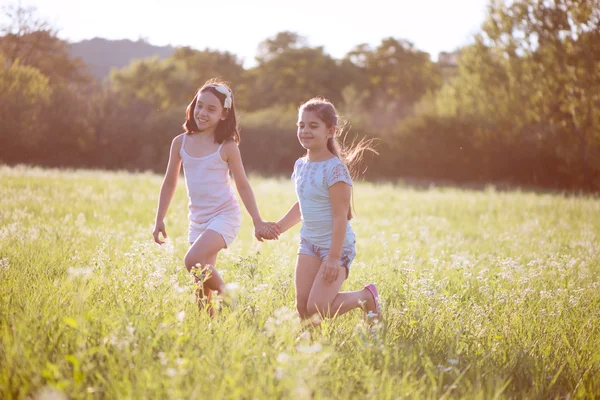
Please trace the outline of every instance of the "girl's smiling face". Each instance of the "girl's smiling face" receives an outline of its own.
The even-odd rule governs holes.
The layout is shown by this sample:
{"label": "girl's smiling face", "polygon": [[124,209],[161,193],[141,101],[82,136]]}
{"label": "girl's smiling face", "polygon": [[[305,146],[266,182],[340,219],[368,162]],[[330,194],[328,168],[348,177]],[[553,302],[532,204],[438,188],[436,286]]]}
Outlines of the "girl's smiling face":
{"label": "girl's smiling face", "polygon": [[300,143],[305,149],[313,151],[319,151],[327,148],[327,140],[333,136],[334,127],[328,128],[322,120],[318,118],[315,112],[303,110],[299,115],[299,118],[297,124],[297,136]]}
{"label": "girl's smiling face", "polygon": [[208,129],[215,128],[220,121],[225,119],[227,115],[218,97],[209,90],[205,90],[197,95],[196,104],[193,112],[194,120],[200,132],[204,131]]}

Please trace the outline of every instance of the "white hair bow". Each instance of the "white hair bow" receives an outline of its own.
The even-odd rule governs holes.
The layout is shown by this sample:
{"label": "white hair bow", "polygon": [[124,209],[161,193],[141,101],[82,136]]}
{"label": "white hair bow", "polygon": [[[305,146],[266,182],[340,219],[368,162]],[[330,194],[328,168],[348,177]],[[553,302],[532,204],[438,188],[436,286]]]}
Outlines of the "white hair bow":
{"label": "white hair bow", "polygon": [[231,92],[226,86],[222,85],[214,85],[214,88],[218,91],[226,96],[223,106],[226,109],[230,109],[232,106],[232,97]]}

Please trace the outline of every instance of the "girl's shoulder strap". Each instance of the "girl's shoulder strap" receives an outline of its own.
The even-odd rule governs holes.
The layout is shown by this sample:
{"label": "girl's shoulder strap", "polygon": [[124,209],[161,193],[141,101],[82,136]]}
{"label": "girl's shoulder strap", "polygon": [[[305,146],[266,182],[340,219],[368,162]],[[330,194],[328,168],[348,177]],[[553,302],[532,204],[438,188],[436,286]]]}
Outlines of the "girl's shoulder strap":
{"label": "girl's shoulder strap", "polygon": [[220,144],[214,154],[218,154],[221,160],[225,162],[228,162],[229,158],[230,153],[231,155],[231,150],[229,150],[229,146],[228,145],[231,141],[234,145],[238,145],[233,141],[225,140]]}
{"label": "girl's shoulder strap", "polygon": [[186,134],[185,132],[180,135],[181,137],[181,142],[180,147],[178,152],[180,156],[180,157],[185,158],[186,154],[185,152],[184,145],[186,140],[187,132]]}

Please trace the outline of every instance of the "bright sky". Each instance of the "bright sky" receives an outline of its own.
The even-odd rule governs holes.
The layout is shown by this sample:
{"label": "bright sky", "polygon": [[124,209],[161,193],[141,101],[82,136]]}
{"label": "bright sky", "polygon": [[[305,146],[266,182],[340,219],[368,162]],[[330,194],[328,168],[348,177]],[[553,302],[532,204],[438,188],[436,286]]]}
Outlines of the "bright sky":
{"label": "bright sky", "polygon": [[[70,0],[21,0],[22,6],[36,6],[38,16],[48,21],[59,30],[59,37],[71,41],[101,37],[109,39],[145,39],[156,45],[190,46],[199,49],[207,48],[230,51],[243,59],[246,66],[253,65],[259,42],[287,29],[306,37],[311,46],[324,46],[327,52],[339,59],[360,42],[376,45],[385,37],[403,38],[413,42],[417,48],[429,52],[435,60],[440,51],[450,51],[469,42],[473,33],[477,32],[484,19],[487,0],[303,0],[299,1],[279,0]],[[18,0],[0,0],[0,4],[14,4]]]}

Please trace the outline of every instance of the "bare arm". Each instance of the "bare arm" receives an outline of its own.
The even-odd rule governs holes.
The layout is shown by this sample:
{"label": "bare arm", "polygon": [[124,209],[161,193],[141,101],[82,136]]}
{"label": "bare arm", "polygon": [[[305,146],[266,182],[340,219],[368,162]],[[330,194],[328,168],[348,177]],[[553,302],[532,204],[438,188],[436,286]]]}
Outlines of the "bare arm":
{"label": "bare arm", "polygon": [[247,211],[255,224],[262,221],[258,208],[254,194],[245,172],[238,146],[234,142],[226,143],[226,158],[233,176],[237,190]]}
{"label": "bare arm", "polygon": [[179,152],[181,146],[182,136],[180,135],[172,140],[170,151],[169,159],[165,175],[161,186],[155,223],[153,234],[155,242],[162,245],[165,242],[159,238],[159,233],[162,233],[165,239],[167,236],[164,222],[164,218],[167,212],[169,206],[174,195],[178,180],[181,164],[181,158]]}
{"label": "bare arm", "polygon": [[325,283],[329,285],[337,279],[341,269],[340,264],[341,253],[347,227],[347,218],[350,205],[351,193],[351,185],[340,181],[329,187],[329,191],[332,208],[333,222],[331,243],[328,255],[321,265],[322,277]]}
{"label": "bare arm", "polygon": [[273,224],[268,224],[263,221],[260,215],[254,194],[245,172],[240,153],[239,148],[235,142],[230,142],[225,145],[225,152],[226,160],[232,173],[237,190],[244,205],[251,217],[255,228],[255,235],[258,240],[262,241],[263,236],[259,233],[268,227],[273,231],[273,235],[267,238],[277,239],[279,235],[279,228]]}
{"label": "bare arm", "polygon": [[332,208],[333,222],[333,226],[331,244],[328,257],[338,260],[340,259],[343,245],[346,233],[348,217],[348,213],[350,205],[351,195],[351,186],[344,182],[337,182],[330,187],[329,191]]}
{"label": "bare arm", "polygon": [[301,221],[301,214],[298,201],[288,210],[288,211],[277,223],[281,229],[281,233],[283,233]]}

